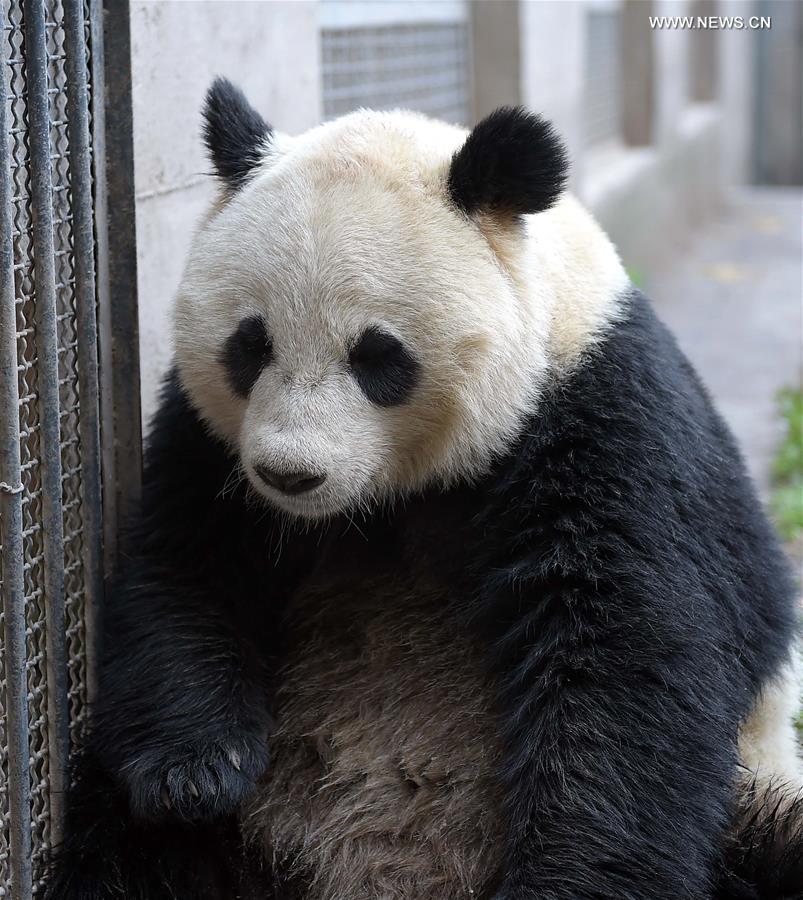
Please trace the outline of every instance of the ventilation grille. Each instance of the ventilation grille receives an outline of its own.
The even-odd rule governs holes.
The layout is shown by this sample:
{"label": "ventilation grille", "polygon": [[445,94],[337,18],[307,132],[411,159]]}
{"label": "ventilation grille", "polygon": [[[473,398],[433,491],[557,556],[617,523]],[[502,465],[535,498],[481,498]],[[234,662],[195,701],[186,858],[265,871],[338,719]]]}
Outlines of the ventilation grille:
{"label": "ventilation grille", "polygon": [[620,138],[622,110],[621,27],[621,13],[617,8],[591,8],[587,13],[586,65],[585,78],[585,134],[587,144],[595,144]]}
{"label": "ventilation grille", "polygon": [[470,117],[470,60],[468,27],[465,22],[440,22],[322,30],[322,64],[324,117],[330,119],[361,107],[383,110],[395,108],[406,108],[457,124],[466,124]]}

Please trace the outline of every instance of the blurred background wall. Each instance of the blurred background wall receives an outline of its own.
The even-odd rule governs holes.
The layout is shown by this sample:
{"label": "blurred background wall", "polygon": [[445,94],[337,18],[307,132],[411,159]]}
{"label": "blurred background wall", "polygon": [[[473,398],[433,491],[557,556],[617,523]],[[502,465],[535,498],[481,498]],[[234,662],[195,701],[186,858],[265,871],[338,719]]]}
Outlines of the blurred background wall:
{"label": "blurred background wall", "polygon": [[[636,282],[655,282],[658,296],[666,284],[651,277],[690,249],[701,226],[720,217],[736,187],[751,184],[801,185],[801,79],[802,4],[788,0],[467,0],[355,2],[324,0],[253,2],[190,2],[135,0],[132,5],[132,48],[143,407],[146,417],[152,409],[157,385],[170,354],[169,312],[192,230],[213,190],[199,137],[199,108],[212,76],[222,73],[241,85],[251,100],[277,128],[293,133],[359,106],[382,108],[404,106],[468,125],[500,104],[522,103],[551,117],[568,142],[573,159],[572,188],[593,210],[616,242]],[[652,27],[650,17],[695,16],[695,27]],[[751,17],[770,17],[771,27],[750,28]],[[741,16],[748,28],[728,27],[728,17]]]}

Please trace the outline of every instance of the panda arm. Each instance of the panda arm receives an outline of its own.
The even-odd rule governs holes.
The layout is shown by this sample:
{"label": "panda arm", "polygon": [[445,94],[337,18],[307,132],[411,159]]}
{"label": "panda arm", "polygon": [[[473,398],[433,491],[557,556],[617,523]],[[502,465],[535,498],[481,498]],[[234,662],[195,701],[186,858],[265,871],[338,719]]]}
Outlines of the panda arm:
{"label": "panda arm", "polygon": [[144,818],[169,812],[181,818],[209,818],[228,811],[239,802],[266,765],[267,718],[264,679],[255,650],[218,605],[216,593],[225,589],[220,585],[199,585],[190,578],[177,578],[139,559],[117,585],[105,628],[106,645],[100,676],[100,695],[92,726],[92,745],[107,770],[126,784],[133,813]]}
{"label": "panda arm", "polygon": [[172,378],[152,430],[146,464],[141,511],[133,523],[121,575],[113,586],[105,613],[104,648],[101,657],[99,698],[92,720],[92,749],[109,772],[125,783],[134,813],[146,816],[169,813],[182,818],[208,818],[226,812],[236,805],[266,765],[267,697],[271,607],[260,594],[262,581],[270,582],[274,572],[260,570],[254,559],[269,558],[265,523],[245,505],[241,490],[225,484],[235,466],[230,457],[207,435]]}

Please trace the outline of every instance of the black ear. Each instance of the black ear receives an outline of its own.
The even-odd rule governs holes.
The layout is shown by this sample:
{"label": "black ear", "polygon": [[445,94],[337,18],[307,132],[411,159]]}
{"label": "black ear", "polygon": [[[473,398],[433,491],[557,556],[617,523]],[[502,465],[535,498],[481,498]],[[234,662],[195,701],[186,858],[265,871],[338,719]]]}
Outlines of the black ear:
{"label": "black ear", "polygon": [[568,157],[562,142],[548,121],[521,108],[502,107],[490,114],[473,129],[463,146],[453,157],[448,178],[449,195],[456,206],[469,215],[481,211],[518,215],[541,212],[555,203],[564,187],[568,172]]}
{"label": "black ear", "polygon": [[216,171],[229,187],[235,190],[243,185],[251,172],[264,158],[265,150],[272,134],[272,129],[250,105],[241,90],[225,78],[216,78],[207,94],[203,112],[204,120],[203,137]]}

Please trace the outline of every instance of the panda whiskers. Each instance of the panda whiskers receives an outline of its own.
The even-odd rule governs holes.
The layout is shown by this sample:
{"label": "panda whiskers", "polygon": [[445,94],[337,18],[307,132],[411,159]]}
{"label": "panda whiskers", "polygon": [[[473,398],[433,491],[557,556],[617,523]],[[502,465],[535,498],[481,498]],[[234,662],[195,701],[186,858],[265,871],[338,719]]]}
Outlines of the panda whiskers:
{"label": "panda whiskers", "polygon": [[266,538],[266,543],[270,542],[271,550],[275,551],[274,564],[278,564],[284,549],[294,535],[307,533],[309,529],[309,523],[303,522],[285,511],[273,508],[254,490],[255,495],[259,496],[264,510],[258,521],[262,521],[266,516],[272,516],[275,527],[271,528]]}
{"label": "panda whiskers", "polygon": [[238,487],[245,481],[247,481],[247,476],[244,468],[240,460],[238,460],[225,480],[221,489],[214,499],[226,499],[227,493],[232,496]]}
{"label": "panda whiskers", "polygon": [[368,538],[364,531],[357,524],[352,513],[346,511],[345,515],[348,522],[348,527],[353,527],[362,538],[367,542]]}

